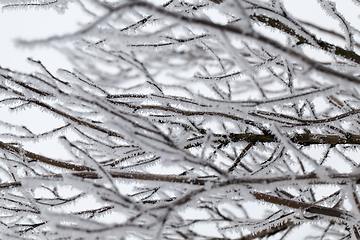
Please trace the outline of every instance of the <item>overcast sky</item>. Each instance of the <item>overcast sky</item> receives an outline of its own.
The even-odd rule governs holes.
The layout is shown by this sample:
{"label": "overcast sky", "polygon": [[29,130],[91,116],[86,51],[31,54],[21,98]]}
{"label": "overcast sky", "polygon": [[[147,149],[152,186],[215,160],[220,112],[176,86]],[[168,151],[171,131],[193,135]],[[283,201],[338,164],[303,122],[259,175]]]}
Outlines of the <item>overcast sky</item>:
{"label": "overcast sky", "polygon": [[[71,70],[71,65],[67,62],[65,57],[55,50],[50,47],[37,47],[35,48],[21,47],[15,44],[14,40],[20,38],[28,40],[35,39],[44,38],[55,35],[60,35],[73,32],[80,28],[81,23],[85,23],[91,20],[76,4],[70,4],[70,10],[62,15],[58,15],[54,10],[43,11],[29,10],[6,10],[0,13],[0,30],[1,36],[0,53],[0,66],[17,70],[24,72],[30,72],[36,70],[36,67],[32,65],[27,61],[27,57],[31,57],[37,60],[41,60],[51,71],[55,72],[57,68],[67,68]],[[319,7],[316,0],[286,0],[284,3],[287,9],[298,19],[318,24],[327,29],[341,32],[337,22],[326,15]],[[47,128],[51,129],[55,125],[61,125],[61,120],[52,117],[38,112],[32,112],[32,114],[20,113],[10,116],[5,116],[5,112],[0,109],[0,116],[3,121],[8,117],[13,117],[12,122],[21,124],[22,119],[26,119],[27,123],[33,125],[32,129],[39,132],[43,131]],[[360,11],[360,7],[355,8],[351,0],[338,0],[338,5],[339,11],[346,15],[346,18],[354,24],[360,25],[359,17]],[[58,159],[58,152],[53,149],[57,145],[56,140],[48,140],[44,142],[37,151],[50,157],[56,156]],[[342,44],[342,40],[337,42],[335,38],[330,41]],[[38,124],[40,114],[42,120],[41,124]],[[39,146],[41,144],[35,143]]]}

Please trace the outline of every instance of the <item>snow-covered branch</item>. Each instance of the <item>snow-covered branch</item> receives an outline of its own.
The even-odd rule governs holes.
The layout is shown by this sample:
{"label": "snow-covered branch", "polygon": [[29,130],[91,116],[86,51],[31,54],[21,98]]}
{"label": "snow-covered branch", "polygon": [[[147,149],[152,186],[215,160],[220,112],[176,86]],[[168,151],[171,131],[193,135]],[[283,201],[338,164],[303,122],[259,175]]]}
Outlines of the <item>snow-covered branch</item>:
{"label": "snow-covered branch", "polygon": [[[324,39],[319,32],[331,32],[316,23],[297,20],[280,1],[232,0],[173,0],[157,3],[150,1],[103,1],[99,0],[55,1],[7,0],[3,9],[54,9],[62,13],[76,4],[91,20],[76,31],[31,41],[19,41],[24,47],[53,47],[68,57],[73,69],[50,70],[44,60],[28,58],[39,71],[28,73],[0,67],[0,106],[5,112],[0,118],[0,213],[0,238],[51,239],[263,239],[273,235],[276,239],[290,238],[293,231],[307,227],[303,234],[318,239],[355,239],[359,237],[360,204],[358,186],[360,182],[358,150],[360,143],[359,49],[356,40],[360,32],[331,1],[318,1],[324,11],[338,21],[343,33],[344,47]],[[11,120],[7,117],[23,113],[38,114],[37,120],[41,130],[36,130],[28,117]],[[328,62],[320,61],[305,49],[309,47],[330,56]],[[52,142],[52,151],[42,144]],[[48,118],[54,123],[50,126],[45,124]],[[269,28],[274,31],[271,35],[264,30]],[[276,36],[286,36],[284,42]],[[201,225],[212,230],[201,230]],[[333,33],[339,39],[340,33]]]}

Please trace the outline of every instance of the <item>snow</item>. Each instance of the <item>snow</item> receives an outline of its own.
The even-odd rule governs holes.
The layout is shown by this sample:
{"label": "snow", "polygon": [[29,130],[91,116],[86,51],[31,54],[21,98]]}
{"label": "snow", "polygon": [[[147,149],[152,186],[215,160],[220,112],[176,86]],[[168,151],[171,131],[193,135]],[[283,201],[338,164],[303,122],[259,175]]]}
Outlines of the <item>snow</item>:
{"label": "snow", "polygon": [[[242,1],[241,6],[227,0],[219,5],[202,0],[168,2],[167,9],[179,15],[166,14],[160,4],[144,3],[142,8],[127,8],[111,12],[104,2],[85,1],[83,6],[75,2],[68,5],[69,10],[59,17],[53,10],[61,11],[67,1],[63,0],[46,7],[38,19],[30,6],[25,13],[17,6],[15,11],[5,10],[1,17],[14,24],[10,29],[0,23],[2,31],[27,40],[14,48],[9,39],[0,46],[5,58],[0,58],[0,65],[24,72],[20,74],[1,68],[0,102],[1,180],[6,183],[21,181],[23,185],[13,189],[1,188],[3,210],[11,216],[3,221],[18,228],[18,223],[48,221],[46,227],[35,228],[24,236],[58,233],[68,238],[85,237],[89,239],[104,236],[151,238],[158,234],[172,238],[193,237],[197,234],[210,237],[235,237],[259,233],[281,225],[286,221],[313,229],[316,224],[323,234],[342,236],[348,234],[341,224],[356,225],[360,214],[352,212],[357,200],[348,184],[355,179],[341,175],[347,188],[335,183],[339,173],[358,174],[357,145],[326,145],[322,147],[307,146],[306,141],[319,141],[318,135],[341,136],[340,141],[347,141],[359,132],[358,110],[360,98],[357,85],[329,73],[345,73],[353,77],[358,72],[356,64],[340,58],[333,52],[320,51],[311,26],[303,25],[300,20],[309,20],[323,10],[318,5],[309,18],[298,20],[301,7],[308,15],[314,2],[302,1],[303,7],[288,1]],[[345,40],[339,40],[341,46],[357,50],[353,43],[358,34],[345,19],[352,23],[342,5],[319,0],[323,9],[335,19],[335,31],[345,33]],[[296,37],[253,23],[251,30],[245,14],[263,14],[284,23],[305,40],[301,44]],[[309,212],[301,206],[308,204],[339,205],[332,211],[344,211],[344,219],[321,212],[313,222]],[[58,165],[64,163],[86,166],[84,172]],[[23,212],[19,213],[4,208],[13,200]],[[328,233],[325,225],[335,221],[338,228]],[[45,164],[40,155],[53,158],[52,166]],[[48,204],[63,203],[66,199],[70,202],[57,208],[49,208]],[[324,29],[316,29],[317,36],[329,36]],[[229,26],[240,28],[240,32],[229,32]],[[32,57],[27,61],[33,65],[24,65],[25,55]],[[257,191],[263,200],[255,201],[254,195]],[[3,234],[19,234],[4,228]],[[206,24],[190,18],[210,20]],[[302,142],[294,142],[293,137],[302,137]],[[43,39],[30,47],[33,39]],[[306,181],[297,181],[303,176],[310,176]],[[14,29],[24,29],[21,34],[14,33]],[[92,212],[78,213],[86,210],[94,212],[95,218],[90,217]],[[58,52],[48,50],[52,45]],[[19,24],[16,20],[20,18],[25,22]],[[20,46],[28,50],[20,52]],[[121,178],[122,173],[131,175]],[[29,215],[29,204],[33,205]]]}

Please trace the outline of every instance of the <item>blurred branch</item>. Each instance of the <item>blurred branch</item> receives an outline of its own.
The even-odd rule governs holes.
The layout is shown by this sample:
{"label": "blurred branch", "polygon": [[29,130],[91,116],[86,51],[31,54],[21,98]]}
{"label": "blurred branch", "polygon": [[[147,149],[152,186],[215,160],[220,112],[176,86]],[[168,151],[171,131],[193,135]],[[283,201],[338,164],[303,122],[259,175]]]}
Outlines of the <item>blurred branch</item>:
{"label": "blurred branch", "polygon": [[331,54],[336,54],[334,55],[340,56],[355,63],[360,64],[360,55],[359,55],[353,51],[348,50],[327,42],[319,39],[315,39],[316,42],[318,46],[316,46],[300,35],[293,29],[284,23],[278,20],[265,15],[258,15],[254,14],[250,16],[253,20],[256,20],[265,24],[271,27],[279,30],[284,33],[288,34],[298,39],[297,45],[305,44],[310,45],[314,47],[319,47],[323,50]]}

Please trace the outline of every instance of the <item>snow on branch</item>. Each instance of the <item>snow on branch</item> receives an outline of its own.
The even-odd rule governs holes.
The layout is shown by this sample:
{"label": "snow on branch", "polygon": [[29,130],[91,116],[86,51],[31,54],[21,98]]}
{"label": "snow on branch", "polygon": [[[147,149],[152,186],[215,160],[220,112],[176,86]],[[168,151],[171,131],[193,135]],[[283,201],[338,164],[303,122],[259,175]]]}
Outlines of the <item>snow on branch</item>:
{"label": "snow on branch", "polygon": [[[113,239],[267,239],[270,235],[280,239],[289,238],[295,229],[302,230],[302,238],[355,239],[359,237],[359,212],[351,209],[360,209],[358,187],[360,183],[358,151],[360,143],[360,95],[358,91],[360,59],[354,35],[359,33],[330,1],[320,1],[326,11],[343,25],[348,48],[343,48],[325,40],[311,31],[317,23],[305,23],[292,16],[280,1],[232,0],[164,1],[160,3],[149,1],[107,1],[93,0],[71,1],[7,1],[4,9],[31,9],[34,4],[51,9],[76,4],[94,19],[74,32],[21,43],[26,46],[54,47],[66,56],[74,69],[59,68],[57,72],[50,71],[46,62],[39,59],[27,59],[38,71],[31,74],[0,67],[0,186],[1,238],[46,239]],[[332,60],[323,63],[304,50],[307,46],[330,55]],[[264,27],[276,30],[274,35],[263,33],[256,29]],[[28,116],[37,113],[37,128]],[[283,42],[276,38],[276,34],[283,34],[288,39]],[[198,230],[200,225],[212,231]]]}

